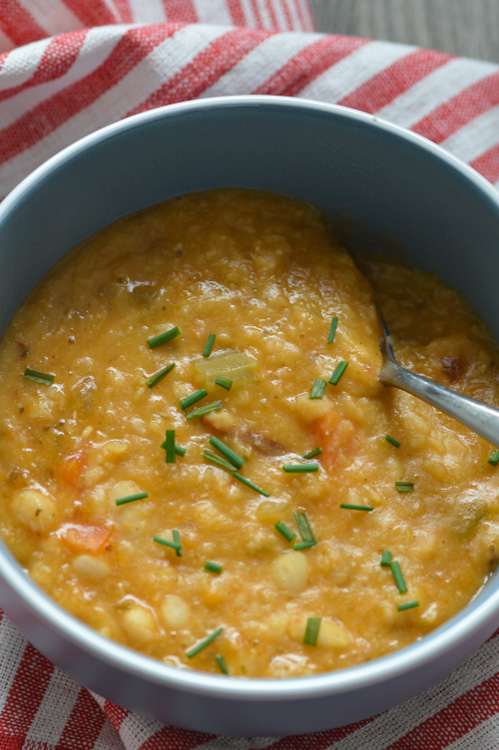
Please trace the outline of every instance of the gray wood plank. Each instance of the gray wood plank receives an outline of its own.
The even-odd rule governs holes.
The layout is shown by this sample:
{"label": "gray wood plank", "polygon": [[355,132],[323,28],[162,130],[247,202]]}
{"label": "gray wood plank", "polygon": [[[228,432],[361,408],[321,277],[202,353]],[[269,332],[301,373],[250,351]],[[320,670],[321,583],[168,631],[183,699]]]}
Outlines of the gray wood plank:
{"label": "gray wood plank", "polygon": [[499,62],[499,0],[309,0],[313,11],[318,31],[406,43],[443,51],[452,54]]}

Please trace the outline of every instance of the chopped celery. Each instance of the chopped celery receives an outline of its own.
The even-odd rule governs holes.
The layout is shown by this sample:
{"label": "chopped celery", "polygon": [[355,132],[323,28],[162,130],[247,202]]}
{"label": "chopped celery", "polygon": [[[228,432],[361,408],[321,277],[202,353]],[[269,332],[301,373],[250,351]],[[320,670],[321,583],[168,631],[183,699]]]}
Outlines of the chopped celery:
{"label": "chopped celery", "polygon": [[206,385],[210,386],[214,385],[216,377],[223,377],[232,380],[234,386],[248,385],[256,381],[256,375],[253,362],[245,352],[225,352],[219,354],[213,355],[208,358],[204,358],[196,361],[194,365],[197,371],[202,377]]}

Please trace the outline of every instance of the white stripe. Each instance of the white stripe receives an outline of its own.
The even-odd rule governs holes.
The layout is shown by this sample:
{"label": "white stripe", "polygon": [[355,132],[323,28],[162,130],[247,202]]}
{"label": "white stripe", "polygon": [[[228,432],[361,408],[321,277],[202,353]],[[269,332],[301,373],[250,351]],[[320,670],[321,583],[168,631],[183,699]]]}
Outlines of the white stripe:
{"label": "white stripe", "polygon": [[371,42],[357,49],[348,56],[326,70],[300,92],[300,97],[317,99],[331,103],[342,99],[377,74],[398,60],[417,49],[413,46],[383,42]]}
{"label": "white stripe", "polygon": [[288,27],[285,15],[282,6],[280,2],[274,2],[274,0],[268,0],[268,1],[272,8],[277,22],[277,27],[279,31],[287,31]]}
{"label": "white stripe", "polygon": [[119,731],[119,735],[123,743],[127,750],[139,750],[142,744],[146,742],[150,737],[163,728],[163,724],[143,716],[137,717],[133,714],[129,714],[122,722]]}
{"label": "white stripe", "polygon": [[12,51],[6,58],[4,64],[0,70],[0,91],[23,84],[27,80],[29,80],[37,68],[51,40],[45,39],[40,41],[25,45]]}
{"label": "white stripe", "polygon": [[264,28],[269,29],[273,28],[271,21],[270,15],[267,8],[264,0],[254,0],[255,4],[259,11],[261,20],[261,26]]}
{"label": "white stripe", "polygon": [[104,125],[124,117],[129,111],[142,103],[152,93],[179,71],[210,43],[227,31],[227,27],[219,27],[208,25],[188,25],[161,43],[130,71],[128,75],[106,92],[94,103],[77,114],[43,139],[7,162],[0,169],[0,196],[5,194],[26,175],[52,155],[78,139]]}
{"label": "white stripe", "polygon": [[363,747],[372,750],[384,750],[423,722],[436,714],[464,694],[491,677],[497,672],[499,664],[499,635],[488,642],[466,662],[449,675],[416,697],[380,715],[380,716],[331,746],[329,750],[358,750]]}
{"label": "white stripe", "polygon": [[493,750],[499,747],[499,715],[495,715],[483,722],[476,728],[467,733],[451,744],[446,746],[446,750]]}
{"label": "white stripe", "polygon": [[437,107],[486,76],[498,70],[499,66],[461,58],[451,60],[439,68],[433,71],[376,113],[380,117],[387,119],[403,127],[410,127],[429,114]]}
{"label": "white stripe", "polygon": [[241,0],[241,5],[243,9],[246,21],[246,26],[250,28],[257,28],[258,26],[250,0]]}
{"label": "white stripe", "polygon": [[141,23],[159,23],[167,21],[166,11],[162,0],[147,0],[147,3],[142,0],[128,0],[128,2],[133,19]]}
{"label": "white stripe", "polygon": [[27,644],[25,640],[5,615],[0,622],[0,642],[2,645],[2,668],[0,682],[0,712],[4,709],[9,693],[16,676],[17,671],[22,660]]}
{"label": "white stripe", "polygon": [[218,25],[233,25],[233,21],[230,13],[228,7],[226,0],[212,0],[208,3],[204,0],[192,0],[200,23],[215,23]]}
{"label": "white stripe", "polygon": [[302,16],[305,20],[305,31],[314,31],[315,27],[313,14],[310,6],[308,0],[295,0],[296,3],[301,10]]}
{"label": "white stripe", "polygon": [[54,36],[58,34],[79,29],[84,27],[84,25],[61,0],[33,0],[18,0],[19,4],[23,6],[26,11],[38,25],[42,27],[46,32],[46,36]]}
{"label": "white stripe", "polygon": [[100,66],[106,59],[125,31],[129,26],[109,26],[107,27],[96,27],[88,32],[82,46],[74,63],[64,75],[51,81],[29,88],[12,98],[0,103],[0,122],[3,130],[40,103],[72,84],[82,79]]}
{"label": "white stripe", "polygon": [[[57,744],[62,734],[79,695],[80,687],[58,669],[54,669],[34,718],[29,727],[25,741],[27,746],[43,737],[43,741],[49,746]],[[50,716],[50,723],[46,720]]]}
{"label": "white stripe", "polygon": [[498,143],[499,131],[499,105],[492,108],[474,119],[441,143],[443,147],[465,162],[471,162],[480,156]]}
{"label": "white stripe", "polygon": [[249,94],[254,91],[273,75],[295,55],[311,43],[320,37],[316,34],[297,34],[292,32],[270,36],[247,54],[230,70],[204,92],[201,97],[229,95],[236,91],[241,94]]}
{"label": "white stripe", "polygon": [[114,6],[113,0],[102,0],[103,4],[108,8],[113,17],[113,22],[117,22],[119,18],[119,14],[118,14],[116,9]]}
{"label": "white stripe", "polygon": [[303,28],[298,15],[296,3],[292,0],[287,0],[287,6],[289,10],[289,14],[291,19],[291,30],[298,31],[310,30]]}
{"label": "white stripe", "polygon": [[92,747],[92,750],[123,750],[123,743],[119,738],[117,733],[110,721],[107,718],[95,742]]}
{"label": "white stripe", "polygon": [[494,186],[499,192],[499,181],[497,181]]}

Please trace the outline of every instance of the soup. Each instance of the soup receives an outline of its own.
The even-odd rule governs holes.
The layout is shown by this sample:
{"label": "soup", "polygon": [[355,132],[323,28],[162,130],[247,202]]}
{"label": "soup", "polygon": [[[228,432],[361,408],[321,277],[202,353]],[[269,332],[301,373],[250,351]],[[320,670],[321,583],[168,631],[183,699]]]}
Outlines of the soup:
{"label": "soup", "polygon": [[487,403],[499,406],[498,353],[489,333],[458,294],[431,276],[388,259],[352,259],[317,209],[285,197],[238,189],[225,189],[176,198],[122,220],[96,234],[59,263],[26,300],[5,331],[0,349],[0,471],[2,491],[1,535],[30,577],[62,606],[103,635],[180,668],[268,678],[305,675],[362,663],[414,642],[458,612],[484,584],[496,565],[499,534],[499,456],[491,445],[454,420],[408,394],[378,384],[381,333],[375,303],[383,310],[400,364]]}

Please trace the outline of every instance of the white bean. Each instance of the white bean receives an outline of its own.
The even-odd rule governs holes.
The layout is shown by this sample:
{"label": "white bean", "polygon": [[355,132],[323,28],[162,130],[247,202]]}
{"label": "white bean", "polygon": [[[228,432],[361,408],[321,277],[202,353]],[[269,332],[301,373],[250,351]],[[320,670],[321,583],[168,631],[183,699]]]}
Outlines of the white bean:
{"label": "white bean", "polygon": [[298,593],[304,590],[307,584],[308,578],[308,562],[305,555],[302,552],[293,550],[283,554],[274,560],[272,564],[272,575],[274,582],[278,588],[285,590],[290,593]]}
{"label": "white bean", "polygon": [[36,489],[25,489],[16,493],[12,499],[12,505],[13,511],[18,520],[25,526],[36,532],[46,532],[51,530],[56,525],[57,519],[57,510],[55,502],[51,496]]}
{"label": "white bean", "polygon": [[191,613],[190,607],[184,599],[177,595],[176,594],[166,595],[161,606],[161,615],[166,625],[170,628],[177,629],[185,627],[189,620]]}
{"label": "white bean", "polygon": [[135,605],[124,611],[122,622],[123,627],[127,634],[132,639],[138,644],[144,644],[153,639],[157,633],[157,627],[155,619],[151,611],[140,605]]}

